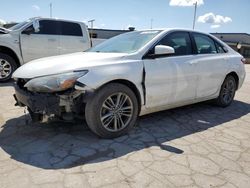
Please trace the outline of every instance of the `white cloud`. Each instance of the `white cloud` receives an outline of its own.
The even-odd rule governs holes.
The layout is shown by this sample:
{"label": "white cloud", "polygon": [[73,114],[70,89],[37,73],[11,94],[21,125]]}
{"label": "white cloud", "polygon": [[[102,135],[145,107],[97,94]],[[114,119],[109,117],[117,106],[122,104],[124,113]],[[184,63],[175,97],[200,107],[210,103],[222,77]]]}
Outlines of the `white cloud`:
{"label": "white cloud", "polygon": [[0,20],[0,25],[2,25],[6,24],[6,21],[5,21],[1,19]]}
{"label": "white cloud", "polygon": [[170,0],[169,5],[172,6],[195,6],[193,5],[197,2],[198,7],[199,6],[204,4],[203,0]]}
{"label": "white cloud", "polygon": [[203,23],[207,23],[217,25],[228,23],[233,21],[232,20],[230,17],[226,17],[225,15],[225,17],[220,15],[215,15],[214,13],[210,12],[198,17],[198,22]]}
{"label": "white cloud", "polygon": [[217,24],[213,25],[211,25],[211,28],[214,29],[221,27],[221,25]]}
{"label": "white cloud", "polygon": [[40,11],[40,7],[37,5],[32,5],[32,9],[36,11]]}

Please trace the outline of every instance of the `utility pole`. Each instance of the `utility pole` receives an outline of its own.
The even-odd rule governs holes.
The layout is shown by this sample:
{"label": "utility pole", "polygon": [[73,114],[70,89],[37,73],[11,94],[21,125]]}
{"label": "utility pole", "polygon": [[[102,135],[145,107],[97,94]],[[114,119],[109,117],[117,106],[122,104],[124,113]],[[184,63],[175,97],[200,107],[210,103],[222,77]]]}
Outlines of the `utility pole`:
{"label": "utility pole", "polygon": [[150,28],[151,30],[153,27],[153,19],[151,17],[150,23],[151,21]]}
{"label": "utility pole", "polygon": [[195,28],[196,19],[197,7],[197,0],[194,5],[195,5],[194,13],[193,26],[193,31]]}
{"label": "utility pole", "polygon": [[[90,23],[91,26],[89,27],[91,28],[90,31],[90,40],[92,41],[93,33],[93,27],[95,19],[91,19],[93,20],[89,20],[88,23]],[[92,46],[92,42],[91,43],[91,48]]]}
{"label": "utility pole", "polygon": [[89,20],[88,23],[90,23],[91,27],[92,30],[93,28],[93,24],[95,20],[96,19],[91,19],[93,20]]}
{"label": "utility pole", "polygon": [[52,3],[50,3],[50,18],[52,18],[52,10],[53,6],[52,8]]}

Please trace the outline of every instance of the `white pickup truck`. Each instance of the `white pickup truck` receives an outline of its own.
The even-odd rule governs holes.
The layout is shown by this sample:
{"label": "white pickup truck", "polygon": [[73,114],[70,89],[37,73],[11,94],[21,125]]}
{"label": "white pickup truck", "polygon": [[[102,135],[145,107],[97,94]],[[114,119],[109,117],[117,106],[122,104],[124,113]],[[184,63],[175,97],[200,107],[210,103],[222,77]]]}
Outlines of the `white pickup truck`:
{"label": "white pickup truck", "polygon": [[23,64],[32,60],[44,57],[83,51],[91,47],[91,43],[87,27],[83,22],[79,22],[59,19],[45,18],[33,18],[18,24],[9,29],[0,28],[0,82],[6,81],[10,79],[14,70]]}

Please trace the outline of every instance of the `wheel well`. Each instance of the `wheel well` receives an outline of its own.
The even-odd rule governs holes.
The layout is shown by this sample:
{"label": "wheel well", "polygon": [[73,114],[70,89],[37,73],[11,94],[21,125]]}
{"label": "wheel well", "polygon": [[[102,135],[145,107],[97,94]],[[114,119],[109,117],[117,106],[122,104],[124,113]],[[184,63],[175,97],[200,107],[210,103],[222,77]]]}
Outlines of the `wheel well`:
{"label": "wheel well", "polygon": [[229,75],[234,77],[234,78],[236,82],[236,87],[238,90],[239,78],[236,72],[229,72],[231,73],[227,74],[228,77]]}
{"label": "wheel well", "polygon": [[[127,80],[121,79],[117,79],[119,80],[114,80],[107,83],[104,85],[111,83],[119,83],[127,86],[128,87],[135,93],[139,106],[141,106],[141,101],[142,103],[140,93],[136,86],[136,85],[131,82]],[[139,110],[140,112],[140,107]]]}
{"label": "wheel well", "polygon": [[0,46],[0,53],[1,53],[11,56],[15,61],[18,67],[20,66],[20,62],[19,59],[14,51],[9,48],[2,46]]}

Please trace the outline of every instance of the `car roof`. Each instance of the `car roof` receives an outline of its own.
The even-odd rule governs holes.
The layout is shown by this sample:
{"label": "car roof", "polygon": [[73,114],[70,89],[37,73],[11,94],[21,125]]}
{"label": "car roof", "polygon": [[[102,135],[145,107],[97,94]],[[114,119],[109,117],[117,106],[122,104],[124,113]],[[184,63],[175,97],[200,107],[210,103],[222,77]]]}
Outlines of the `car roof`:
{"label": "car roof", "polygon": [[36,20],[34,19],[43,20],[51,20],[62,21],[71,22],[78,23],[82,23],[86,25],[83,21],[79,21],[67,19],[57,18],[42,17],[33,17],[35,18],[30,18],[30,20]]}
{"label": "car roof", "polygon": [[148,29],[138,30],[141,31],[157,31],[155,30],[166,32],[175,31],[179,31],[192,32],[204,34],[209,35],[211,34],[203,32],[202,31],[194,30],[186,28],[156,28],[154,29]]}
{"label": "car roof", "polygon": [[[154,29],[150,29],[138,30],[141,31],[161,31],[161,34],[164,35],[168,33],[169,32],[174,32],[174,31],[176,32],[181,31],[185,32],[196,33],[203,34],[209,36],[217,41],[218,41],[218,40],[219,39],[209,33],[206,33],[201,31],[195,30],[184,28],[156,28]],[[221,42],[223,41],[219,40]]]}

